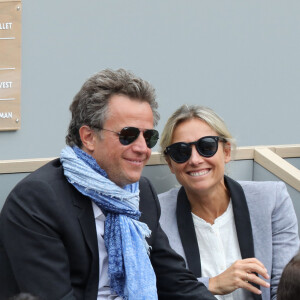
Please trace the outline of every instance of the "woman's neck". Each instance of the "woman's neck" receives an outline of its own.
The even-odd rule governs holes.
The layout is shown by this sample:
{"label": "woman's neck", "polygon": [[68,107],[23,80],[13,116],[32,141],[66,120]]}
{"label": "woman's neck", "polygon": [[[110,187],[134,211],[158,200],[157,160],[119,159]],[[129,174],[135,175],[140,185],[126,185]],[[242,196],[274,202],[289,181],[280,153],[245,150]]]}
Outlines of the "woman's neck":
{"label": "woman's neck", "polygon": [[216,189],[212,191],[212,190],[201,193],[202,192],[193,193],[190,191],[186,190],[187,196],[191,206],[191,210],[194,214],[211,224],[214,224],[215,219],[222,215],[226,211],[229,204],[230,198],[229,192],[224,183]]}

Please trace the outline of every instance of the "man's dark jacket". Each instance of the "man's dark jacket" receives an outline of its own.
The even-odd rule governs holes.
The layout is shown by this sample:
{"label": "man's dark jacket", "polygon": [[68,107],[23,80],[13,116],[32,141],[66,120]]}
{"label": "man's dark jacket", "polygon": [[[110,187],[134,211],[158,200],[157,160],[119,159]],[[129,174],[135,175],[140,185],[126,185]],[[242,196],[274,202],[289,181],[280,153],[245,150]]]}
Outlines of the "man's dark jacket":
{"label": "man's dark jacket", "polygon": [[[31,174],[19,183],[9,195],[2,210],[0,218],[0,300],[4,300],[11,296],[20,292],[28,292],[45,300],[66,299],[74,299],[97,300],[99,269],[99,257],[95,222],[91,200],[80,193],[66,180],[61,163],[56,159]],[[148,242],[151,247],[150,258],[157,277],[157,284],[159,299],[215,299],[203,284],[197,282],[193,274],[186,270],[183,259],[170,248],[168,240],[159,224],[160,208],[155,191],[149,181],[145,178],[140,179],[140,210],[142,214],[140,220],[147,223],[152,232]]]}

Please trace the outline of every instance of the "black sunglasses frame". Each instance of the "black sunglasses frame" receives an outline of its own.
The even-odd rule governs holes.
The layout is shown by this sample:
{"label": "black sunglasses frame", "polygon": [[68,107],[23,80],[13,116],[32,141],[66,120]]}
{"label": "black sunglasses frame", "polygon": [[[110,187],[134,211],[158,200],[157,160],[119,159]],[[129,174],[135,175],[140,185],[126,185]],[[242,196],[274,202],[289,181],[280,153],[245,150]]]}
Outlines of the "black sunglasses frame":
{"label": "black sunglasses frame", "polygon": [[[214,156],[215,154],[218,150],[218,142],[220,141],[224,143],[228,142],[225,138],[218,136],[205,136],[196,141],[188,143],[182,142],[180,142],[172,144],[165,149],[164,154],[169,156],[171,159],[177,163],[183,163],[189,160],[191,156],[192,152],[192,145],[195,145],[197,152],[202,156],[208,158]],[[211,141],[214,141],[214,147],[215,145],[214,151],[207,153],[202,149],[201,148],[201,143],[206,141],[205,140],[207,139],[211,139]],[[187,150],[186,156],[181,158],[182,159],[178,158],[178,148],[183,145]],[[177,153],[177,158],[174,154],[176,155]],[[180,152],[179,155],[180,157]]]}
{"label": "black sunglasses frame", "polygon": [[159,138],[159,134],[157,130],[153,129],[144,129],[142,130],[138,128],[134,127],[124,127],[118,132],[111,130],[103,128],[99,129],[115,133],[119,136],[119,140],[121,144],[126,146],[129,145],[135,141],[139,136],[142,131],[147,147],[151,149],[155,146]]}

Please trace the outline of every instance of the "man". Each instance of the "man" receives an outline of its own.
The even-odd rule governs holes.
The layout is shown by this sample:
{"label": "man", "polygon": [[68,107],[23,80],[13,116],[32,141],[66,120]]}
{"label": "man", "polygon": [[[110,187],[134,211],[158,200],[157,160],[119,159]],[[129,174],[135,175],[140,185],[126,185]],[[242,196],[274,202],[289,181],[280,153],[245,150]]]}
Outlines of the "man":
{"label": "man", "polygon": [[183,260],[170,247],[167,239],[159,224],[160,209],[155,192],[149,181],[141,176],[142,171],[151,154],[151,149],[158,141],[158,132],[153,129],[159,118],[154,90],[149,83],[120,68],[118,71],[106,70],[98,73],[87,80],[75,97],[70,107],[72,115],[66,140],[68,146],[62,151],[60,159],[54,160],[30,175],[18,184],[9,195],[1,213],[0,226],[0,236],[2,243],[0,271],[1,299],[20,292],[29,292],[44,299],[158,299],[215,299],[202,284],[197,282],[194,276],[186,270]]}

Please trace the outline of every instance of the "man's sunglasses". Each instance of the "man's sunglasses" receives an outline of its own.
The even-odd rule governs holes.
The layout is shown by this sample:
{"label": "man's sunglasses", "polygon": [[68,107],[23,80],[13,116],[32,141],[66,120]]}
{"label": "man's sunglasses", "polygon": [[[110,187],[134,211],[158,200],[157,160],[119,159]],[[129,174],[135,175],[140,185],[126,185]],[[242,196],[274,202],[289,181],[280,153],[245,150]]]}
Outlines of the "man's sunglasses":
{"label": "man's sunglasses", "polygon": [[139,128],[133,127],[125,127],[119,132],[118,132],[110,130],[103,128],[100,129],[112,132],[118,135],[119,136],[119,140],[122,145],[128,145],[132,143],[139,137],[140,133],[141,132],[142,132],[148,148],[153,148],[156,144],[159,138],[159,134],[157,130],[153,129],[140,130]]}
{"label": "man's sunglasses", "polygon": [[187,143],[183,142],[175,143],[165,148],[164,155],[169,155],[171,159],[177,163],[183,163],[189,160],[191,156],[192,152],[192,145],[195,145],[197,151],[201,156],[206,157],[211,157],[217,152],[218,148],[218,142],[221,141],[225,143],[228,141],[226,139],[218,136],[205,136],[194,142]]}

